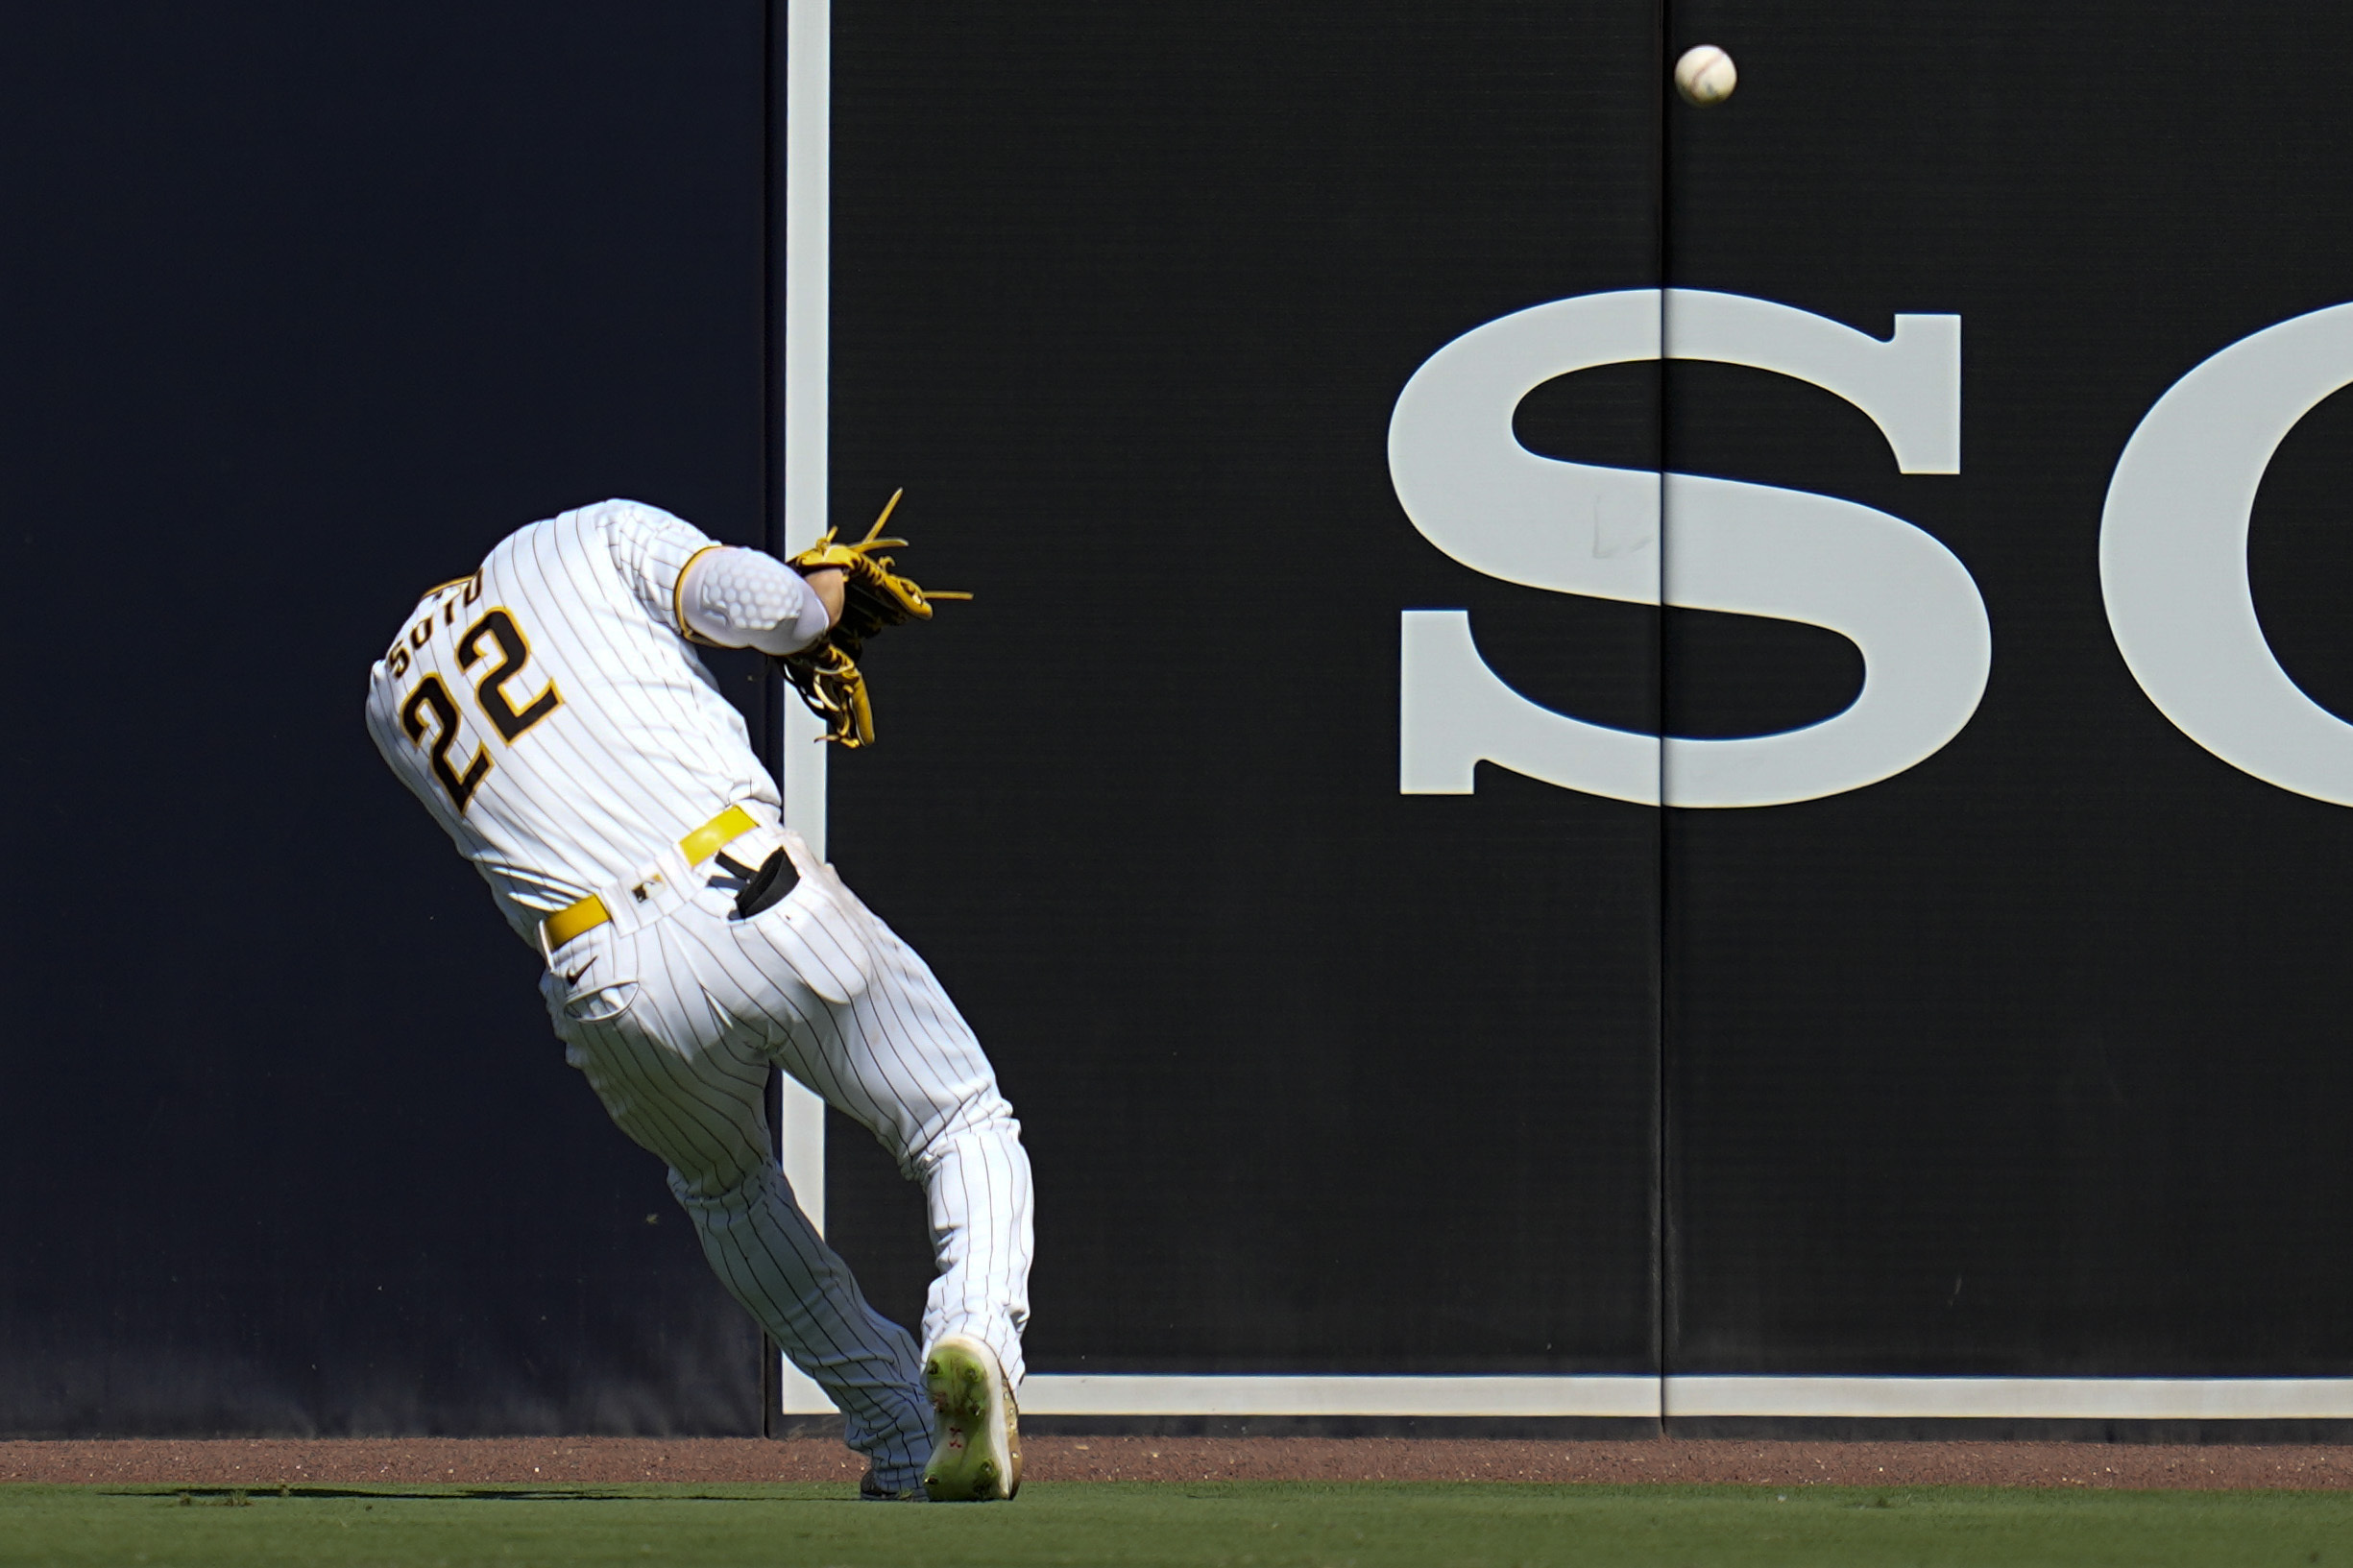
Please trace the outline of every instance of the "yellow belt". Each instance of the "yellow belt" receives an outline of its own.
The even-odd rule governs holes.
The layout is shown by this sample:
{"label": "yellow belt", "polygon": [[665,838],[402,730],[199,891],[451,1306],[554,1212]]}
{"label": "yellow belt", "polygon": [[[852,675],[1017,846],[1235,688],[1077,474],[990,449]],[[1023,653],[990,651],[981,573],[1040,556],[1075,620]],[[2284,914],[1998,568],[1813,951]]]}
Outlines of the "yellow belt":
{"label": "yellow belt", "polygon": [[[732,806],[680,839],[677,846],[690,865],[699,865],[735,839],[759,825],[756,819],[740,806]],[[601,897],[593,894],[545,918],[542,936],[549,953],[610,920],[611,915]]]}

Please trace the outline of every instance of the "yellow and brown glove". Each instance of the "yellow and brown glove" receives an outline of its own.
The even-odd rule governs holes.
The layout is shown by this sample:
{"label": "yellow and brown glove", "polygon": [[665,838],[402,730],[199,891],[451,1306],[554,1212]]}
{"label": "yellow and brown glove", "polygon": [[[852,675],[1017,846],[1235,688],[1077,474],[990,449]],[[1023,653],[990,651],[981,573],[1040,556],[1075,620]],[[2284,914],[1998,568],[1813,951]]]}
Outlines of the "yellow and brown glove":
{"label": "yellow and brown glove", "polygon": [[788,564],[803,573],[834,568],[844,572],[844,606],[835,626],[816,641],[790,654],[776,656],[776,663],[807,705],[828,726],[824,738],[853,749],[873,743],[874,731],[864,677],[857,663],[866,639],[885,628],[931,618],[933,600],[970,599],[970,593],[923,591],[916,583],[896,571],[892,559],[880,551],[908,544],[904,540],[880,537],[902,494],[895,492],[864,540],[856,544],[837,543],[831,530],[813,546],[788,558]]}

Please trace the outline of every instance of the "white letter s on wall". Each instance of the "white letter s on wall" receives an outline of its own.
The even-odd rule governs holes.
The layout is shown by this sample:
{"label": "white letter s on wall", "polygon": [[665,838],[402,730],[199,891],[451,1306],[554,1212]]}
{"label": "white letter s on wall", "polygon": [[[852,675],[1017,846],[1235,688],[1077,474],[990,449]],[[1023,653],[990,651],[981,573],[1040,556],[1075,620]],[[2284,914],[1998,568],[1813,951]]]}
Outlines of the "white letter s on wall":
{"label": "white letter s on wall", "polygon": [[[1468,793],[1482,759],[1570,789],[1647,804],[1729,808],[1790,803],[1856,789],[1909,768],[1946,744],[1973,715],[1991,666],[1990,628],[1973,579],[1941,543],[1898,518],[1847,500],[1773,487],[1565,462],[1527,452],[1511,430],[1516,404],[1542,381],[1600,365],[1669,357],[1744,364],[1819,384],[1864,410],[1883,431],[1904,472],[1958,472],[1959,318],[1901,315],[1887,343],[1796,308],[1739,296],[1680,290],[1660,291],[1635,290],[1559,301],[1492,322],[1444,346],[1411,377],[1393,413],[1389,446],[1393,481],[1405,513],[1430,542],[1474,570],[1528,586],[1638,603],[1669,604],[1821,624],[1855,640],[1866,659],[1863,692],[1842,714],[1783,734],[1716,740],[1666,738],[1593,725],[1546,710],[1513,691],[1480,659],[1464,610],[1403,613],[1400,786],[1405,793]],[[1662,519],[1671,529],[1662,581]]]}

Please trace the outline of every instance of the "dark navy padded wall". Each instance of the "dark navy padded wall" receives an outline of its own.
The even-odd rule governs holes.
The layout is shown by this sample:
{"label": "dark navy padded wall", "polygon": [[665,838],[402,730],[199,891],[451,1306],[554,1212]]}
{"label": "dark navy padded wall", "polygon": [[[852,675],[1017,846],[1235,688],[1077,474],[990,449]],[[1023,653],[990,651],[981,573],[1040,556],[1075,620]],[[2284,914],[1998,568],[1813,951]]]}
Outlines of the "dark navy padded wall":
{"label": "dark navy padded wall", "polygon": [[[841,4],[836,22],[833,480],[837,522],[861,526],[895,486],[918,579],[981,595],[874,649],[879,747],[832,759],[832,855],[966,1004],[1026,1122],[1041,1196],[1031,1364],[1040,1371],[2341,1374],[2353,1179],[2336,1149],[2353,1082],[2340,1040],[2353,815],[2236,772],[2188,740],[2141,694],[2107,631],[2097,563],[2100,504],[2116,456],[2151,401],[2224,344],[2348,295],[2343,133],[2323,72],[2353,24],[2327,8],[1747,6],[1208,4],[1164,12],[1031,0],[997,7]],[[615,494],[669,505],[725,540],[763,540],[772,493],[767,7],[562,6],[16,12],[0,30],[7,228],[8,663],[21,883],[6,932],[18,1016],[0,1047],[0,1432],[747,1432],[759,1429],[757,1336],[710,1278],[652,1161],[614,1133],[545,1025],[528,954],[365,739],[360,677],[413,597],[532,517]],[[1414,531],[1389,486],[1385,431],[1404,380],[1446,341],[1522,305],[1665,279],[1792,304],[1881,335],[1899,311],[1963,317],[1963,471],[1903,476],[1861,413],[1791,379],[1710,364],[1625,367],[1553,381],[1520,405],[1520,439],[1549,455],[1820,490],[1910,519],[1967,564],[1992,617],[1994,671],[1977,718],[1939,755],[1880,785],[1795,807],[1659,813],[1483,767],[1472,797],[1397,793],[1399,612],[1459,606],[1515,688],[1589,720],[1734,736],[1835,712],[1864,669],[1829,633],[1520,590],[1456,565]],[[2266,636],[2304,690],[2353,715],[2343,495],[2353,414],[2332,398],[2290,433],[2258,498],[2248,564]],[[834,1124],[830,1228],[888,1311],[913,1317],[928,1269],[916,1199],[859,1132]],[[1740,60],[1739,93],[1705,114],[1660,102],[1670,52],[1705,38]],[[764,732],[757,668],[721,670]]]}
{"label": "dark navy padded wall", "polygon": [[465,571],[507,529],[563,507],[618,494],[665,503],[723,537],[758,542],[764,526],[764,8],[755,2],[12,9],[0,30],[0,141],[5,141],[7,562],[16,604],[6,624],[18,896],[6,926],[15,1014],[0,1047],[12,1131],[0,1155],[0,1429],[14,1433],[757,1432],[757,1337],[710,1277],[652,1160],[626,1145],[561,1056],[533,988],[539,962],[508,934],[479,881],[378,761],[360,723],[365,673],[421,588]]}
{"label": "dark navy padded wall", "polygon": [[[2322,63],[2353,48],[2353,17],[2321,5],[2224,12],[2186,4],[1878,7],[1825,0],[1734,6],[1694,0],[1674,7],[1671,47],[1713,40],[1739,60],[1740,89],[1721,109],[1669,117],[1669,273],[1675,283],[1782,300],[1884,337],[1895,311],[1963,316],[1963,468],[1953,477],[1900,476],[1866,418],[1822,391],[1756,372],[1677,365],[1669,383],[1671,468],[1851,496],[1914,521],[1950,545],[1976,577],[1993,623],[1993,675],[1974,723],[1921,767],[1865,791],[1772,810],[1672,813],[1667,823],[1670,1371],[2213,1376],[2353,1372],[2341,1304],[2353,1288],[2353,1170],[2341,1153],[2353,1074],[2345,1049],[2344,955],[2353,939],[2353,812],[2261,783],[2195,746],[2141,692],[2109,633],[2098,560],[2103,499],[2115,462],[2147,408],[2194,365],[2256,329],[2353,297],[2353,213],[2341,174],[2353,148]],[[2290,433],[2258,496],[2248,555],[2263,631],[2303,688],[2341,716],[2353,713],[2353,650],[2342,610],[2353,561],[2342,503],[2353,416],[2337,398]],[[1835,708],[1835,684],[1798,631],[1751,621],[1669,666],[1673,693],[1721,691],[1735,667],[1759,703]]]}
{"label": "dark navy padded wall", "polygon": [[[1638,1371],[1654,1366],[1658,813],[1494,775],[1473,800],[1399,796],[1396,761],[1400,610],[1467,605],[1513,679],[1647,725],[1657,698],[1656,617],[1635,607],[1562,602],[1456,567],[1399,514],[1384,459],[1388,414],[1406,376],[1448,339],[1504,311],[1562,295],[1656,280],[1657,19],[1649,5],[1214,4],[1122,11],[1037,0],[1014,5],[836,8],[834,519],[861,526],[896,485],[919,579],[981,595],[874,652],[882,744],[833,761],[831,852],[852,882],[915,940],[975,1020],[1024,1121],[1039,1181],[1033,1370],[1379,1372]],[[894,1311],[915,1311],[927,1264],[907,1194],[861,1132],[836,1124],[830,1230]],[[1656,379],[1606,387],[1591,411],[1656,463]]]}

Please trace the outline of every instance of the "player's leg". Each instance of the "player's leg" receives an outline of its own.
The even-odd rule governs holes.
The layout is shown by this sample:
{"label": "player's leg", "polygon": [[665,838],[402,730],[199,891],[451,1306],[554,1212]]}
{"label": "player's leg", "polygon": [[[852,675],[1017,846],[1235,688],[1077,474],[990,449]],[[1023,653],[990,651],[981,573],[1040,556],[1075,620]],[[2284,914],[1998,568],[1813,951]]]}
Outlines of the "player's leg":
{"label": "player's leg", "polygon": [[844,1413],[848,1445],[873,1460],[876,1482],[888,1492],[915,1486],[932,1442],[915,1342],[868,1305],[845,1264],[825,1243],[802,1214],[772,1157],[764,1102],[769,1068],[759,1031],[715,1021],[690,954],[665,951],[665,922],[614,944],[619,950],[600,973],[641,975],[622,1010],[600,1018],[555,1015],[572,1065],[582,1071],[621,1130],[668,1164],[673,1193],[696,1228],[707,1258],[730,1292]]}
{"label": "player's leg", "polygon": [[1033,1249],[1031,1179],[1029,1162],[1008,1105],[992,1093],[993,1107],[976,1106],[972,1122],[930,1143],[914,1162],[925,1192],[937,1272],[928,1293],[922,1339],[927,1347],[953,1334],[969,1335],[990,1347],[1010,1385],[1018,1387],[1026,1371],[1020,1337],[1029,1317],[1028,1279]]}
{"label": "player's leg", "polygon": [[938,1418],[924,1484],[934,1498],[981,1500],[1012,1497],[1022,1475],[1014,1393],[1023,1373],[1021,1333],[1028,1316],[1027,1282],[1032,1247],[1031,1171],[1015,1121],[978,1040],[928,967],[826,869],[797,855],[805,880],[783,905],[731,926],[738,960],[771,987],[775,1057],[787,1071],[868,1128],[926,1192],[937,1269],[925,1315],[924,1390]]}
{"label": "player's leg", "polygon": [[[1028,1279],[1033,1248],[1031,1177],[1016,1121],[978,1040],[928,966],[907,945],[837,884],[805,905],[820,923],[852,922],[854,943],[866,956],[863,989],[844,1001],[806,994],[773,1042],[777,1059],[786,1070],[873,1133],[910,1177],[922,1182],[938,1272],[929,1292],[923,1337],[927,1348],[951,1333],[972,1336],[990,1348],[1009,1384],[1017,1387],[1024,1370],[1020,1336],[1029,1315]],[[765,974],[787,973],[806,943],[784,931],[774,912],[735,925],[740,949]]]}
{"label": "player's leg", "polygon": [[[943,1065],[927,1098],[903,1097],[869,1124],[924,1186],[938,1272],[931,1285],[924,1325],[925,1388],[936,1413],[936,1441],[923,1479],[933,1496],[982,1500],[1013,1496],[1022,1476],[1014,1394],[1025,1372],[1021,1337],[1029,1313],[1027,1284],[1032,1249],[1032,1186],[1019,1127],[972,1032],[927,965],[876,920],[881,937],[874,982],[837,1023],[840,1041],[923,1039],[933,1043],[925,1058]],[[850,1060],[886,1061],[896,1054],[850,1046]]]}

